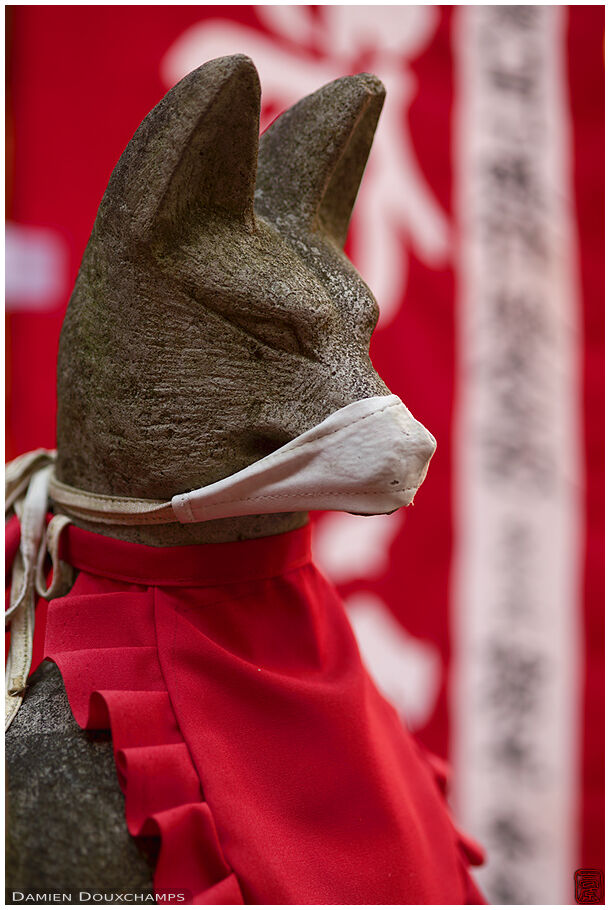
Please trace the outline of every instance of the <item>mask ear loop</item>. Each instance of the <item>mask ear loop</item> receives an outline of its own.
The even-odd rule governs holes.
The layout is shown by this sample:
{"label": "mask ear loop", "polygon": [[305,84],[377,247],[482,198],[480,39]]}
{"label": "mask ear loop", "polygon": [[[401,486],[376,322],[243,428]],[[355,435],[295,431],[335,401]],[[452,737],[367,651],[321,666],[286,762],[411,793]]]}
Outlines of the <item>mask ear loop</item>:
{"label": "mask ear loop", "polygon": [[[72,566],[59,559],[59,547],[61,532],[73,522],[67,515],[55,515],[47,526],[45,538],[39,549],[36,572],[35,584],[38,595],[49,601],[55,598],[65,595],[71,588],[74,580],[74,571]],[[47,589],[44,568],[47,552],[50,556],[52,564],[52,582]]]}
{"label": "mask ear loop", "polygon": [[11,607],[15,609],[9,621],[11,637],[5,672],[5,733],[20,708],[24,696],[27,677],[31,666],[33,638],[34,614],[34,597],[29,595],[17,606],[17,598],[12,592],[23,589],[25,581],[25,575],[23,558],[20,550],[15,556],[12,569],[11,589]]}
{"label": "mask ear loop", "polygon": [[52,466],[47,466],[31,475],[25,496],[15,500],[12,505],[20,522],[21,533],[19,552],[22,558],[23,568],[20,585],[11,584],[11,604],[5,615],[5,622],[10,619],[20,608],[34,588],[34,581],[39,547],[44,538],[44,531],[48,501],[48,483]]}
{"label": "mask ear loop", "polygon": [[[11,638],[5,673],[5,732],[9,728],[23,701],[32,660],[35,618],[36,594],[51,599],[67,592],[72,584],[73,572],[71,567],[59,560],[59,541],[62,530],[71,522],[67,516],[59,515],[54,517],[45,533],[46,512],[48,504],[48,483],[51,466],[30,474],[26,492],[23,496],[24,478],[17,485],[22,495],[12,498],[11,506],[15,511],[21,526],[21,542],[12,567],[10,604],[5,616],[5,623],[10,626]],[[53,565],[53,577],[51,585],[47,588],[44,573],[44,563],[48,551]]]}
{"label": "mask ear loop", "polygon": [[19,456],[5,466],[5,515],[14,507],[14,502],[26,492],[33,475],[43,467],[54,463],[56,456],[55,450],[38,449]]}

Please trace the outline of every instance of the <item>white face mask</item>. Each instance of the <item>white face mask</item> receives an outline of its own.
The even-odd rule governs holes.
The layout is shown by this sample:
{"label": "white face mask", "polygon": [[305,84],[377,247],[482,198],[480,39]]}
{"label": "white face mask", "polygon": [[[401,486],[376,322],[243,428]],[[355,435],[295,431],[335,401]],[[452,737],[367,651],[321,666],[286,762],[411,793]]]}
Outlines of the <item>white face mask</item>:
{"label": "white face mask", "polygon": [[415,419],[397,396],[389,395],[358,400],[335,412],[320,423],[272,453],[231,476],[193,491],[176,495],[167,503],[90,493],[67,486],[52,477],[48,488],[51,498],[73,516],[110,524],[193,523],[222,518],[257,514],[320,510],[336,510],[368,515],[387,513],[411,503],[426,474],[429,462],[436,448],[434,437]]}

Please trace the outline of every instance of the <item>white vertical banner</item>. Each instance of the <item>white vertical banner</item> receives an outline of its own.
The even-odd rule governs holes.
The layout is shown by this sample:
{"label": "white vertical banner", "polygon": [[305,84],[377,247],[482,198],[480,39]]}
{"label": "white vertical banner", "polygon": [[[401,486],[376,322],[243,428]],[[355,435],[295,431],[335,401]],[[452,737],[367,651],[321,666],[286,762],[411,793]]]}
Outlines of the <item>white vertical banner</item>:
{"label": "white vertical banner", "polygon": [[581,742],[581,581],[583,545],[583,490],[580,358],[580,307],[576,279],[577,254],[572,196],[571,143],[566,51],[567,9],[556,6],[464,6],[455,9],[456,108],[454,173],[459,241],[457,261],[457,404],[454,427],[455,549],[452,582],[452,761],[455,767],[455,808],[463,827],[485,845],[489,859],[478,880],[491,903],[568,903],[573,901],[573,875],[578,863],[579,766]]}

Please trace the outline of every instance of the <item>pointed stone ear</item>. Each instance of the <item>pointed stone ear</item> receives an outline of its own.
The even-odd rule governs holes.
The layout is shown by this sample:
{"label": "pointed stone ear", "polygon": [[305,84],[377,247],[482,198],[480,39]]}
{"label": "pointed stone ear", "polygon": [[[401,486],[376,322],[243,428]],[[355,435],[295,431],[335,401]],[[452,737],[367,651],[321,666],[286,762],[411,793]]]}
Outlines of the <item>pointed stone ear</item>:
{"label": "pointed stone ear", "polygon": [[98,216],[98,228],[110,229],[110,235],[123,236],[125,231],[141,240],[171,243],[183,232],[214,214],[251,223],[253,219],[253,200],[256,174],[260,113],[260,86],[256,69],[248,57],[237,55],[210,61],[192,72],[179,82],[146,117],[127,146],[110,179]]}
{"label": "pointed stone ear", "polygon": [[261,137],[256,190],[256,212],[272,220],[279,219],[295,220],[308,230],[322,232],[341,248],[344,244],[351,214],[364,170],[385,96],[385,90],[380,80],[368,73],[338,79],[303,99],[280,116]]}

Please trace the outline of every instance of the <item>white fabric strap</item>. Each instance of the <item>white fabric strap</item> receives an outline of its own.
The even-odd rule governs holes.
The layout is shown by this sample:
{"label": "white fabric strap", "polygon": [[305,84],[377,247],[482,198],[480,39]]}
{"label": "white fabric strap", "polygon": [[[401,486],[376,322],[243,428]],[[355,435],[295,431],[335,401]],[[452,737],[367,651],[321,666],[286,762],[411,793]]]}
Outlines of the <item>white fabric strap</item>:
{"label": "white fabric strap", "polygon": [[[36,595],[50,599],[66,592],[71,583],[72,569],[58,559],[60,533],[71,522],[67,516],[55,516],[45,531],[48,502],[48,484],[55,453],[39,450],[21,457],[6,466],[6,512],[14,509],[20,522],[21,534],[20,545],[12,566],[10,603],[5,615],[5,624],[10,627],[10,644],[5,671],[5,731],[9,728],[22,703],[32,662]],[[53,564],[53,578],[51,586],[47,589],[44,574],[44,562],[48,550]]]}
{"label": "white fabric strap", "polygon": [[23,564],[23,571],[20,585],[15,585],[13,580],[11,588],[11,601],[9,609],[5,613],[5,622],[17,612],[29,594],[35,590],[35,581],[39,550],[44,531],[48,500],[48,483],[51,469],[48,465],[32,475],[24,498],[15,501],[14,506],[20,520],[21,531],[20,554]]}
{"label": "white fabric strap", "polygon": [[26,491],[33,474],[42,467],[52,464],[55,460],[56,454],[55,450],[38,449],[20,456],[5,466],[5,514],[13,507],[15,501]]}
{"label": "white fabric strap", "polygon": [[49,484],[49,494],[52,500],[73,517],[93,521],[100,524],[137,525],[164,524],[177,522],[171,502],[124,497],[90,492],[65,484],[52,475]]}
{"label": "white fabric strap", "polygon": [[[5,732],[9,727],[23,700],[28,675],[31,667],[34,623],[34,598],[29,596],[27,600],[23,600],[18,610],[14,612],[10,621],[10,644],[5,671]],[[12,583],[16,590],[21,588],[24,580],[23,562],[21,553],[17,552],[12,569]],[[11,604],[13,600],[11,591]]]}
{"label": "white fabric strap", "polygon": [[[35,583],[37,594],[47,600],[61,596],[69,590],[73,582],[74,574],[73,568],[67,563],[59,559],[59,546],[61,533],[73,521],[66,515],[57,515],[52,518],[47,527],[44,545],[40,545],[37,563]],[[44,567],[47,554],[51,557],[52,569],[52,582],[47,588]]]}

